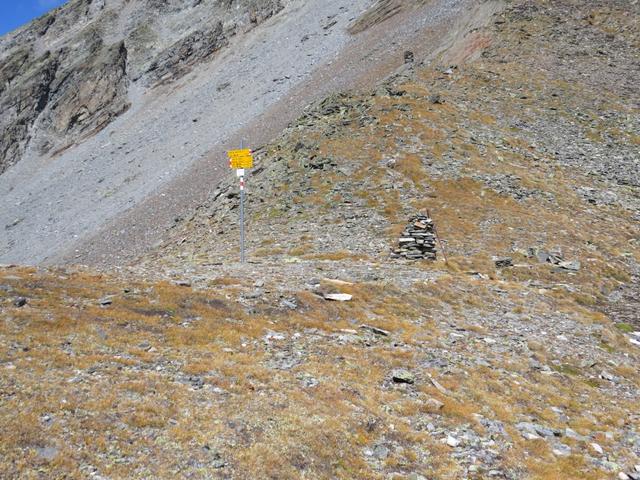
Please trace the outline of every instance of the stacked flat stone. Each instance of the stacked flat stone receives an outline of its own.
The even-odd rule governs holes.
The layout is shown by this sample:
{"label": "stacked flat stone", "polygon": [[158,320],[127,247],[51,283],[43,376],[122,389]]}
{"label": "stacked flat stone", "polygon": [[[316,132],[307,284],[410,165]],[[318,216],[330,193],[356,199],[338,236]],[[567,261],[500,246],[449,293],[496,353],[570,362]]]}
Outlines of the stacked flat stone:
{"label": "stacked flat stone", "polygon": [[395,249],[391,255],[395,258],[403,258],[415,260],[423,259],[436,260],[436,238],[434,228],[433,220],[425,215],[419,214],[411,218],[403,233],[399,241],[399,247]]}

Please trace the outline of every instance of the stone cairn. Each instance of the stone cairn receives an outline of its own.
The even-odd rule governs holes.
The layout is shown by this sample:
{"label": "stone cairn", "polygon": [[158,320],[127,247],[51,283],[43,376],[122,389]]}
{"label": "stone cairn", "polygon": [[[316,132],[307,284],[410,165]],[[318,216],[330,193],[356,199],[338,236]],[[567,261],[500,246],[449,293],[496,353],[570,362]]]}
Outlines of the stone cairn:
{"label": "stone cairn", "polygon": [[392,258],[403,258],[415,260],[420,259],[436,260],[436,237],[434,224],[432,219],[426,215],[419,214],[411,218],[411,219],[402,234],[402,236],[399,240],[399,247],[393,250]]}

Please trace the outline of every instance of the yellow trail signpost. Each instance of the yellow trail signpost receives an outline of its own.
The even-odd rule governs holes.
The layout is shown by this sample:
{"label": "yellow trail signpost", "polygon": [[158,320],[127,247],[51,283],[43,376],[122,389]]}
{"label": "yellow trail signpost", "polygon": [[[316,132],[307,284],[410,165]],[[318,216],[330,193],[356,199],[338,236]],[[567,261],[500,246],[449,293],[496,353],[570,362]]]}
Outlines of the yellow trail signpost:
{"label": "yellow trail signpost", "polygon": [[238,169],[247,169],[253,167],[253,160],[252,151],[249,149],[241,149],[237,150],[232,150],[227,152],[229,157],[230,163],[231,168]]}
{"label": "yellow trail signpost", "polygon": [[231,168],[236,169],[237,176],[240,180],[240,237],[241,263],[245,263],[245,245],[244,212],[244,206],[245,194],[244,190],[245,182],[244,180],[245,170],[253,167],[253,155],[251,149],[239,149],[237,150],[231,150],[227,152]]}

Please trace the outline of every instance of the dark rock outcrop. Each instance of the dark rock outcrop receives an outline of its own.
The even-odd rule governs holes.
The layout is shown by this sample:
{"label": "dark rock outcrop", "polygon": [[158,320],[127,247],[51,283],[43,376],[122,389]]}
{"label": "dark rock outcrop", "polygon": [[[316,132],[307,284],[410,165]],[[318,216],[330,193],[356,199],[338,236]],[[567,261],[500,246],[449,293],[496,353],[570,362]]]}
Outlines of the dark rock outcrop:
{"label": "dark rock outcrop", "polygon": [[63,138],[71,142],[83,136],[99,130],[128,108],[127,91],[128,80],[126,72],[127,52],[124,42],[99,49],[92,61],[84,64],[54,82],[50,94],[50,105],[41,121],[41,129],[50,137],[41,146],[44,153],[56,138]]}
{"label": "dark rock outcrop", "polygon": [[39,114],[45,109],[50,97],[51,85],[55,78],[59,65],[59,57],[48,52],[38,58],[32,58],[29,52],[22,50],[10,56],[0,67],[0,174],[20,158],[31,138],[31,128]]}
{"label": "dark rock outcrop", "polygon": [[229,43],[224,34],[222,22],[218,22],[214,27],[206,31],[198,30],[190,34],[159,54],[154,60],[146,72],[151,83],[168,81],[179,78],[186,74],[192,66],[204,60]]}

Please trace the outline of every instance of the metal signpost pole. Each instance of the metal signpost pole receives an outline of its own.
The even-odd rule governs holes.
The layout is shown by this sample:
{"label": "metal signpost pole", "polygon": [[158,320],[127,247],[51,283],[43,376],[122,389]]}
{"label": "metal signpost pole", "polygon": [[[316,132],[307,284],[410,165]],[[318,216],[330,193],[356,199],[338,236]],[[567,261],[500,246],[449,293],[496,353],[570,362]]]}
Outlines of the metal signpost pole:
{"label": "metal signpost pole", "polygon": [[[244,214],[244,198],[245,194],[244,189],[244,168],[238,171],[240,182],[240,227],[241,259],[241,263],[245,263],[245,247]],[[241,139],[240,146],[241,151],[244,147],[244,139]]]}
{"label": "metal signpost pole", "polygon": [[239,150],[232,150],[227,152],[230,162],[230,167],[236,170],[236,174],[239,179],[240,185],[240,259],[241,263],[245,263],[245,214],[244,210],[245,198],[245,169],[253,167],[253,158],[251,149],[241,149]]}
{"label": "metal signpost pole", "polygon": [[241,263],[245,263],[245,242],[244,207],[245,194],[244,187],[244,169],[239,170],[240,180],[240,232],[241,254]]}

